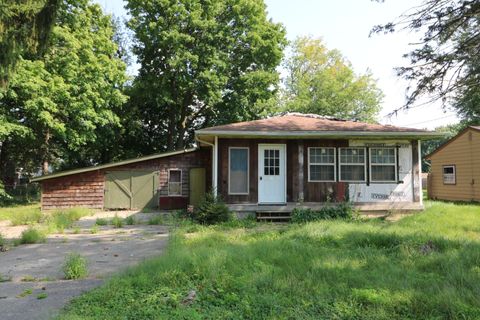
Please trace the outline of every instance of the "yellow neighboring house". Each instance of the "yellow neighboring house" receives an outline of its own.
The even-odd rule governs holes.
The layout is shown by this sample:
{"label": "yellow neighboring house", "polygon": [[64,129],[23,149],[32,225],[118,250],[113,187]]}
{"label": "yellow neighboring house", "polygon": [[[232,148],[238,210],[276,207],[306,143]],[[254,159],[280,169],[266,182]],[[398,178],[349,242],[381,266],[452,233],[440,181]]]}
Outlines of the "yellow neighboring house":
{"label": "yellow neighboring house", "polygon": [[428,180],[428,195],[430,199],[434,199],[458,201],[480,201],[480,126],[469,126],[453,138],[425,157],[427,159],[431,161],[431,170]]}

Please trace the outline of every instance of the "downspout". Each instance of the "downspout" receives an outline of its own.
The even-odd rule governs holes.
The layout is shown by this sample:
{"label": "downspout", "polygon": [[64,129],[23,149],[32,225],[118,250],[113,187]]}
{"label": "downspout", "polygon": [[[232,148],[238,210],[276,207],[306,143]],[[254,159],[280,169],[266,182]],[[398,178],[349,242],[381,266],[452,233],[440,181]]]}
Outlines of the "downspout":
{"label": "downspout", "polygon": [[217,164],[218,160],[218,137],[215,136],[215,143],[211,143],[207,141],[202,140],[196,136],[194,139],[200,143],[202,143],[212,147],[212,191],[216,197],[217,195],[217,174],[218,168]]}

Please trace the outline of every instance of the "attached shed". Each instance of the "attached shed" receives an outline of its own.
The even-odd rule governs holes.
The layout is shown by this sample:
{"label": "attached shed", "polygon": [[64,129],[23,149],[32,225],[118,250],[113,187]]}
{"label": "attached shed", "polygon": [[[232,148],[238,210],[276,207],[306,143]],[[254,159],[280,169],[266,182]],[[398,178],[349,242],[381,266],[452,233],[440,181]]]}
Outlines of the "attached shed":
{"label": "attached shed", "polygon": [[428,185],[427,189],[429,198],[434,199],[457,201],[480,201],[480,126],[469,126],[426,157],[431,163],[431,168],[428,180]]}
{"label": "attached shed", "polygon": [[44,210],[59,208],[78,207],[116,209],[140,209],[144,208],[177,209],[186,208],[188,204],[196,204],[201,199],[207,188],[211,183],[211,149],[189,149],[159,154],[86,168],[66,171],[34,178],[31,182],[39,182],[42,188],[41,205]]}

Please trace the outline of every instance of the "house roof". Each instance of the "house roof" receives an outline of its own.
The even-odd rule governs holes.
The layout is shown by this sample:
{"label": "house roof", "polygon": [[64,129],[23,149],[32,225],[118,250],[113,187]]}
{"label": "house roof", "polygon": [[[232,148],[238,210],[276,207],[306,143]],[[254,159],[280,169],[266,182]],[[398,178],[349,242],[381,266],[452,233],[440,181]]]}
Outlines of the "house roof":
{"label": "house roof", "polygon": [[311,114],[287,113],[287,114],[254,121],[242,122],[207,128],[195,131],[197,135],[238,136],[245,135],[278,136],[325,136],[417,136],[440,137],[439,133],[424,130],[371,123],[367,123],[329,118]]}
{"label": "house roof", "polygon": [[197,148],[189,148],[191,149],[179,150],[170,152],[162,153],[155,154],[147,156],[109,163],[101,165],[69,170],[51,174],[41,176],[31,179],[31,182],[37,182],[49,179],[61,177],[76,174],[82,173],[115,167],[145,161],[157,159],[186,153],[192,152],[197,150]]}
{"label": "house roof", "polygon": [[423,158],[431,160],[431,157],[437,153],[442,150],[451,143],[453,142],[467,131],[472,130],[480,132],[480,126],[469,126],[467,127],[461,131],[456,135],[441,145],[435,150]]}

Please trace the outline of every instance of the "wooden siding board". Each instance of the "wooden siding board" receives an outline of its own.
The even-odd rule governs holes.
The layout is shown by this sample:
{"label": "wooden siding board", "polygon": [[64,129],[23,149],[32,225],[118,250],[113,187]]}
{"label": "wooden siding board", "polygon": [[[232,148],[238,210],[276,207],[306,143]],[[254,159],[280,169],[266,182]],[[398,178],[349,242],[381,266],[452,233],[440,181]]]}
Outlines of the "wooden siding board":
{"label": "wooden siding board", "polygon": [[[430,198],[437,199],[459,201],[480,201],[480,195],[478,183],[480,183],[480,132],[472,129],[468,129],[455,139],[443,147],[437,152],[431,155],[431,168],[429,185],[430,189],[428,193]],[[447,185],[443,184],[443,165],[455,165],[456,169],[456,185]]]}
{"label": "wooden siding board", "polygon": [[188,199],[182,201],[182,207],[184,202],[188,202],[189,188],[189,172],[190,168],[202,167],[206,169],[206,187],[211,186],[211,148],[203,148],[194,152],[175,155],[168,157],[155,159],[94,171],[87,172],[45,180],[41,181],[42,189],[41,204],[43,209],[49,209],[75,207],[103,208],[104,202],[105,176],[105,172],[114,171],[129,171],[133,170],[152,171],[160,171],[158,192],[160,196],[168,196],[168,169],[182,169],[182,197]]}

